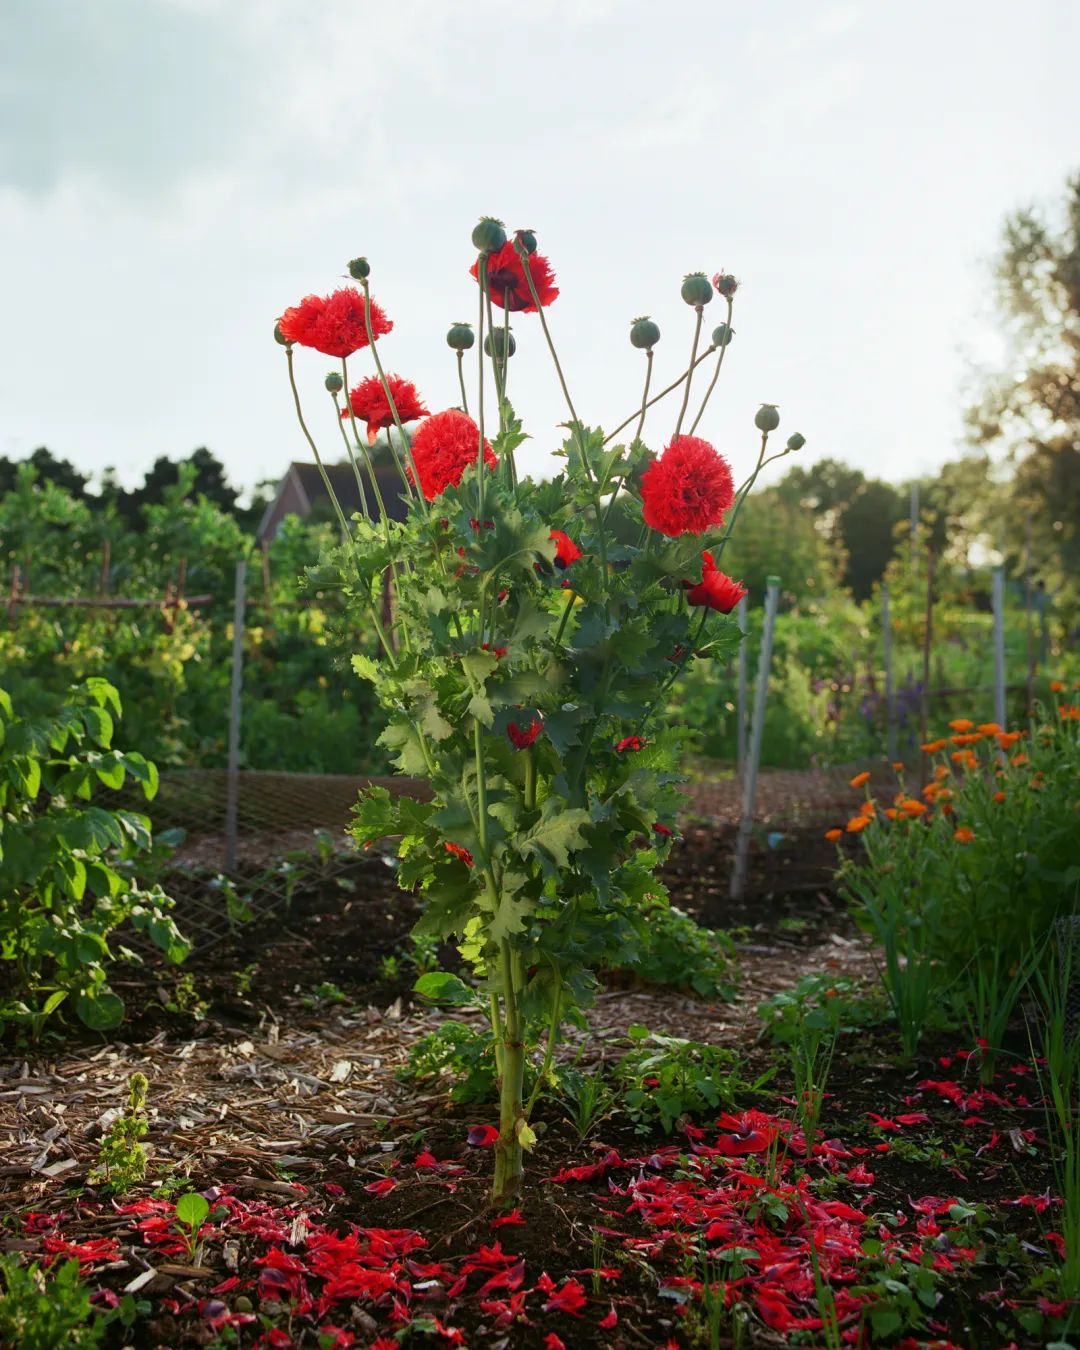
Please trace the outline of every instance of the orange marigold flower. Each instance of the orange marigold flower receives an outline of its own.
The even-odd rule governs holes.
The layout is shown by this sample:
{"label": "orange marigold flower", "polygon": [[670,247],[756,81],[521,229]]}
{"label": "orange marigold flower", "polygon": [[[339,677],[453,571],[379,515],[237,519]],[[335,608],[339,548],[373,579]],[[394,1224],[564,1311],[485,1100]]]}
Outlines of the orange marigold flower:
{"label": "orange marigold flower", "polygon": [[994,802],[1000,804],[1005,802],[1007,798],[1007,795],[1004,791],[1000,790],[993,794],[992,799]]}
{"label": "orange marigold flower", "polygon": [[1029,763],[1029,757],[1023,752],[1019,752],[1010,759],[1011,764],[1018,767]]}
{"label": "orange marigold flower", "polygon": [[902,772],[906,767],[903,761],[896,761],[892,763],[892,769],[896,772]]}
{"label": "orange marigold flower", "polygon": [[941,789],[939,783],[935,782],[931,782],[922,788],[922,796],[929,800],[933,800]]}
{"label": "orange marigold flower", "polygon": [[874,816],[875,812],[875,801],[871,798],[869,798],[861,804],[859,811],[860,814],[869,818]]}
{"label": "orange marigold flower", "polygon": [[920,748],[924,753],[931,754],[936,753],[945,748],[948,742],[946,738],[939,739],[922,744]]}
{"label": "orange marigold flower", "polygon": [[953,839],[960,843],[968,843],[972,841],[975,836],[973,831],[966,827],[958,827],[954,832]]}
{"label": "orange marigold flower", "polygon": [[854,788],[858,788],[866,784],[870,779],[871,775],[869,771],[864,771],[855,775],[850,781],[850,786]]}
{"label": "orange marigold flower", "polygon": [[971,720],[965,719],[956,719],[949,722],[949,728],[955,732],[965,732],[969,731],[973,728],[974,724]]}
{"label": "orange marigold flower", "polygon": [[1000,734],[1005,730],[995,722],[988,722],[979,725],[977,729],[982,735],[992,736]]}
{"label": "orange marigold flower", "polygon": [[889,820],[895,820],[898,816],[898,811],[893,807],[885,808],[883,815],[884,814]]}
{"label": "orange marigold flower", "polygon": [[854,833],[858,833],[865,829],[870,822],[869,818],[864,815],[858,815],[849,820],[846,827],[847,832]]}
{"label": "orange marigold flower", "polygon": [[1058,693],[1063,692],[1066,686],[1064,682],[1059,680],[1050,681],[1049,689],[1050,687],[1051,692]]}
{"label": "orange marigold flower", "polygon": [[940,780],[946,778],[949,773],[948,767],[942,764],[940,764],[934,768],[934,778]]}
{"label": "orange marigold flower", "polygon": [[937,792],[935,800],[940,801],[950,800],[954,795],[951,789],[944,787]]}
{"label": "orange marigold flower", "polygon": [[910,818],[915,818],[921,816],[926,813],[927,809],[925,804],[915,799],[907,798],[900,802],[899,808],[902,813]]}
{"label": "orange marigold flower", "polygon": [[950,757],[954,763],[959,764],[965,759],[965,754],[970,753],[962,750],[958,750],[951,752]]}
{"label": "orange marigold flower", "polygon": [[843,836],[844,831],[839,828],[833,828],[825,832],[824,838],[830,842],[835,842]]}
{"label": "orange marigold flower", "polygon": [[971,733],[958,734],[951,737],[951,741],[954,745],[963,746],[968,746],[979,743],[983,736],[977,732]]}
{"label": "orange marigold flower", "polygon": [[1018,731],[1000,733],[995,738],[999,748],[1006,750],[1010,748],[1015,742],[1021,739],[1022,733]]}
{"label": "orange marigold flower", "polygon": [[972,770],[978,768],[979,762],[978,758],[973,751],[968,750],[965,755],[964,759],[965,767]]}
{"label": "orange marigold flower", "polygon": [[1080,708],[1076,705],[1059,705],[1058,710],[1059,716],[1064,720],[1071,721],[1080,720]]}

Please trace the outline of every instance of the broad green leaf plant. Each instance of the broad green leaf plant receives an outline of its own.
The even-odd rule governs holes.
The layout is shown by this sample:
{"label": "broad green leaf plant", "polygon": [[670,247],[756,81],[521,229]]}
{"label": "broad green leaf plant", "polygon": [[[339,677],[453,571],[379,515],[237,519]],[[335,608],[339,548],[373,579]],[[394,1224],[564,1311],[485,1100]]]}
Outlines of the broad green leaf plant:
{"label": "broad green leaf plant", "polygon": [[[492,1195],[496,1207],[514,1203],[522,1184],[523,1154],[536,1140],[529,1119],[542,1088],[554,1082],[553,1054],[563,1020],[577,1018],[595,990],[597,968],[631,949],[637,916],[664,889],[654,873],[672,844],[680,802],[680,732],[665,719],[669,690],[689,663],[732,654],[742,635],[731,613],[744,591],[718,567],[743,501],[765,464],[804,444],[797,434],[776,454],[768,448],[780,414],[767,404],[755,416],[760,451],[752,475],[736,490],[727,463],[695,434],[731,342],[734,276],[690,274],[681,289],[695,319],[689,365],[668,387],[649,397],[658,327],[648,318],[633,321],[630,342],[645,356],[645,387],[633,413],[610,433],[578,417],[544,311],[558,293],[530,230],[508,237],[500,222],[485,217],[474,231],[477,325],[455,324],[446,338],[457,358],[460,405],[428,417],[412,384],[385,372],[376,342],[391,326],[369,294],[370,263],[358,257],[348,267],[360,287],[305,299],[277,324],[299,423],[320,468],[324,462],[303,412],[294,369],[294,347],[311,347],[341,361],[326,378],[332,414],[371,510],[348,519],[337,503],[342,540],[333,560],[357,613],[378,630],[381,651],[354,657],[355,672],[373,685],[387,722],[382,738],[401,774],[428,780],[430,801],[371,788],[361,796],[352,832],[361,845],[396,838],[400,886],[421,891],[426,906],[417,933],[455,941],[472,968],[493,1029],[501,1106]],[[515,455],[526,436],[507,395],[514,342],[508,324],[511,311],[539,325],[567,406],[561,470],[544,482],[519,473]],[[371,470],[371,446],[385,431],[407,509],[404,521],[390,520]],[[643,438],[647,413],[672,393],[680,409],[658,433],[669,443],[657,456]],[[524,1093],[528,1027],[546,1024],[545,1045],[532,1092]],[[350,391],[347,357],[360,349],[374,358],[375,374]],[[691,422],[690,390],[697,367],[715,355],[711,379]],[[702,343],[703,312],[716,293],[727,303],[726,320]],[[463,356],[475,346],[475,378],[472,419]],[[428,974],[428,993],[444,978],[452,1002],[461,1000],[460,980]]]}
{"label": "broad green leaf plant", "polygon": [[24,1025],[35,1039],[48,1018],[65,1003],[87,1027],[104,1031],[118,1026],[125,1012],[122,1000],[108,985],[108,967],[115,956],[109,940],[125,922],[145,934],[175,963],[185,959],[189,949],[168,912],[172,903],[159,887],[141,887],[134,866],[152,845],[150,820],[130,809],[110,809],[93,801],[102,788],[117,791],[133,781],[148,801],[157,793],[157,768],[140,754],[113,748],[114,727],[122,712],[118,691],[104,679],[92,678],[73,688],[54,716],[32,720],[19,716],[6,692],[0,689],[0,1031],[8,1023]]}

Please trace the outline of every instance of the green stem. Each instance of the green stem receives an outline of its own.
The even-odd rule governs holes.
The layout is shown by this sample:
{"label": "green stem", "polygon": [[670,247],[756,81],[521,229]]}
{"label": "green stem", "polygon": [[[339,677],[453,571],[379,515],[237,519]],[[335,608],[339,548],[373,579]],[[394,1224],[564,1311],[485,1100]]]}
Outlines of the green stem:
{"label": "green stem", "polygon": [[714,560],[718,562],[732,533],[743,504],[766,463],[777,458],[782,458],[786,451],[766,460],[766,451],[769,433],[767,431],[762,433],[761,447],[755,469],[748,479],[740,487],[727,529],[718,543],[712,550]]}
{"label": "green stem", "polygon": [[733,298],[727,297],[727,316],[726,323],[730,339],[719,347],[719,356],[714,373],[696,417],[688,433],[692,436],[700,421],[717,383],[727,348],[730,344],[731,326],[731,321],[733,309]]}
{"label": "green stem", "polygon": [[395,426],[398,431],[412,477],[411,483],[403,466],[388,429],[387,436],[390,451],[410,497],[415,493],[423,518],[428,516],[428,505],[420,486],[420,479],[412,454],[410,445],[399,416],[394,398],[388,382],[378,353],[377,342],[371,326],[371,305],[368,279],[364,278],[361,282],[364,294],[366,331],[369,345],[383,390],[386,395]]}
{"label": "green stem", "polygon": [[346,405],[349,411],[350,423],[355,443],[360,449],[384,524],[388,548],[391,544],[389,520],[384,501],[367,444],[360,437],[349,393],[349,381],[347,363],[347,358],[342,357],[342,373],[346,398]]}
{"label": "green stem", "polygon": [[692,374],[696,361],[697,348],[700,336],[703,320],[703,305],[695,306],[696,318],[690,362],[683,399],[674,434],[676,438],[680,435],[682,424],[688,405],[692,381]]}
{"label": "green stem", "polygon": [[503,1072],[504,1058],[503,1038],[504,1034],[502,1020],[500,1015],[498,995],[493,991],[489,997],[489,1015],[492,1027],[494,1039],[494,1053],[497,1075],[501,1077]]}
{"label": "green stem", "polygon": [[562,987],[560,983],[555,992],[544,1057],[538,1076],[524,1108],[525,1118],[529,1118],[542,1089],[550,1074],[558,1032],[561,1021]]}
{"label": "green stem", "polygon": [[[648,403],[648,397],[653,367],[654,353],[651,347],[646,352],[647,366],[639,420],[632,443],[640,440],[645,420]],[[616,497],[626,481],[625,473],[616,484],[607,505],[601,525],[601,530],[606,530],[608,522]]]}
{"label": "green stem", "polygon": [[483,346],[487,258],[487,253],[482,253],[478,259],[479,301],[478,335],[477,339],[479,384],[478,395],[478,448],[477,452],[478,518],[482,521],[484,517],[485,464],[484,459],[484,359]]}
{"label": "green stem", "polygon": [[[344,429],[342,411],[336,394],[332,392],[330,396],[335,409],[336,419],[347,453],[348,458],[353,470],[364,516],[370,518],[366,495],[358,463],[354,453]],[[348,399],[348,391],[346,385],[346,399],[349,404],[349,413],[352,417],[351,404]]]}
{"label": "green stem", "polygon": [[560,643],[567,623],[576,601],[576,596],[572,593],[568,599],[555,638],[555,646]]}
{"label": "green stem", "polygon": [[462,398],[462,410],[468,415],[468,403],[463,371],[463,360],[464,354],[462,350],[457,350],[457,367],[460,387]]}
{"label": "green stem", "polygon": [[[668,386],[655,395],[645,404],[646,408],[653,406],[676,389],[691,375],[694,368],[703,361],[716,349],[711,343],[707,349],[699,356],[692,366]],[[632,413],[604,438],[604,446],[613,439],[639,415],[639,409]]]}
{"label": "green stem", "polygon": [[515,983],[513,954],[509,941],[504,938],[500,944],[500,962],[503,1005],[505,1012],[504,1028],[503,1069],[500,1081],[500,1112],[499,1133],[495,1153],[495,1172],[491,1197],[493,1205],[501,1208],[510,1207],[521,1189],[523,1171],[523,1152],[519,1134],[520,1123],[524,1121],[523,1095],[524,1059],[523,1027]]}

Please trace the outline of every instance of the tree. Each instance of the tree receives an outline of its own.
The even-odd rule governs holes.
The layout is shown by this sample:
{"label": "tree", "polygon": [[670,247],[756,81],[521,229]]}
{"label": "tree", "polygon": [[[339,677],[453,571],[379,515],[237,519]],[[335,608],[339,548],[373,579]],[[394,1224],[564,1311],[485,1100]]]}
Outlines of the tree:
{"label": "tree", "polygon": [[975,445],[987,449],[1002,448],[1014,470],[1008,492],[1006,559],[1017,572],[1023,568],[1029,551],[1034,573],[1071,605],[1080,597],[1080,277],[1080,178],[1079,174],[1067,182],[1063,201],[1055,219],[1036,206],[1020,210],[1007,219],[997,270],[998,297],[1011,346],[1007,370],[989,377],[978,400],[968,411],[968,434]]}
{"label": "tree", "polygon": [[170,491],[183,481],[189,484],[187,491],[194,496],[203,496],[221,510],[235,516],[242,514],[236,507],[240,492],[228,483],[224,466],[208,448],[200,447],[183,460],[175,461],[161,455],[146,473],[141,487],[128,491],[112,486],[118,511],[133,528],[140,528],[146,507],[162,504],[168,497]]}
{"label": "tree", "polygon": [[89,480],[69,460],[56,458],[46,447],[40,447],[23,461],[13,461],[0,456],[0,495],[12,492],[17,487],[19,463],[27,463],[33,466],[35,479],[42,483],[53,483],[78,499],[83,500],[88,496],[86,486]]}

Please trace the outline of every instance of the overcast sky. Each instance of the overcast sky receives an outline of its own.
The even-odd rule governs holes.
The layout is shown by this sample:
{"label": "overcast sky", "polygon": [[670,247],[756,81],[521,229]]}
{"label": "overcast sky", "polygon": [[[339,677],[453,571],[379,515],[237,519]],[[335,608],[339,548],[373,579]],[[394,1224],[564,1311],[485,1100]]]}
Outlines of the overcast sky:
{"label": "overcast sky", "polygon": [[[389,368],[415,379],[433,411],[459,399],[446,326],[476,316],[470,231],[480,213],[535,228],[563,292],[548,313],[579,413],[593,424],[620,421],[638,400],[643,358],[627,343],[628,320],[648,312],[662,325],[656,376],[667,381],[686,364],[694,316],[677,295],[685,271],[731,269],[741,278],[731,348],[716,402],[699,429],[743,469],[754,454],[753,414],[761,400],[779,403],[783,429],[807,435],[806,456],[834,455],[895,479],[959,452],[963,382],[970,361],[996,355],[988,274],[1005,212],[1034,201],[1052,202],[1080,163],[1080,5],[1074,0],[910,0],[895,2],[544,0],[498,6],[424,0],[0,0],[0,454],[20,457],[42,443],[88,470],[113,465],[135,482],[156,456],[208,445],[246,487],[305,457],[272,328],[281,310],[308,292],[332,290],[352,255],[371,258],[373,293],[396,323],[379,348]],[[534,465],[557,443],[564,410],[535,316],[517,315],[510,392],[531,433]],[[328,454],[338,453],[321,377],[332,362],[302,351],[297,367]],[[676,408],[650,422],[645,438],[659,447],[674,428]]]}

